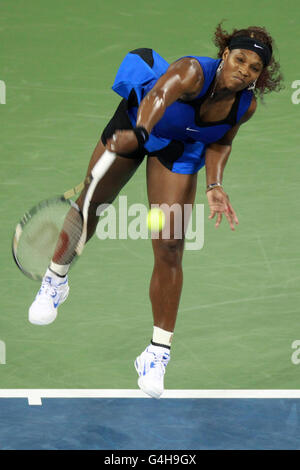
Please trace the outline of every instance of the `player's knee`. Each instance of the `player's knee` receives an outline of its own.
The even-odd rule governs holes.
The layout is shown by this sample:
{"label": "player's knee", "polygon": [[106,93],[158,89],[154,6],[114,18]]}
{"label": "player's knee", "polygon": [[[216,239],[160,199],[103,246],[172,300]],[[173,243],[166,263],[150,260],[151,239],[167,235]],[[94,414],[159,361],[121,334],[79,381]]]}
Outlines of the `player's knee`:
{"label": "player's knee", "polygon": [[160,260],[170,265],[175,266],[180,265],[182,260],[182,256],[184,247],[184,239],[160,239],[157,247],[156,254]]}

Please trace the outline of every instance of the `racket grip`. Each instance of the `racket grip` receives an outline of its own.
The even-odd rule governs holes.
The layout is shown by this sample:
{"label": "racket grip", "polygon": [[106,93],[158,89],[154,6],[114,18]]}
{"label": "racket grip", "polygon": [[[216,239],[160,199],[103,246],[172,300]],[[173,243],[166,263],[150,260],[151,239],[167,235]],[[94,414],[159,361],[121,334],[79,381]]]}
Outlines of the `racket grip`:
{"label": "racket grip", "polygon": [[108,150],[105,150],[101,157],[97,162],[93,168],[91,174],[94,180],[97,180],[97,184],[107,171],[116,158],[116,153],[114,153]]}
{"label": "racket grip", "polygon": [[88,212],[91,199],[98,184],[116,159],[117,155],[109,150],[105,150],[105,151],[92,169],[91,174],[92,178],[88,189],[86,194],[82,212],[83,216],[83,225],[82,234],[77,247],[76,251],[78,255],[81,255],[86,241],[87,231]]}

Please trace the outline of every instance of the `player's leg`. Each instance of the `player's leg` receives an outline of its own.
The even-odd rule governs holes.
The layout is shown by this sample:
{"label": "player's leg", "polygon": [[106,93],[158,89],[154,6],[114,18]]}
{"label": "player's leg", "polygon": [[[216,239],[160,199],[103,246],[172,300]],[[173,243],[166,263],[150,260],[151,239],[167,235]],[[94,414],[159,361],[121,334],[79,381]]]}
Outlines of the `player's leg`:
{"label": "player's leg", "polygon": [[[87,236],[87,241],[92,237],[95,232],[99,217],[99,213],[97,216],[97,208],[102,204],[109,204],[113,202],[123,188],[133,175],[142,162],[143,158],[128,158],[121,156],[117,156],[115,160],[101,180],[95,190],[90,204],[88,217]],[[100,139],[94,151],[89,164],[86,177],[90,174],[94,166],[101,158],[106,148]],[[83,208],[84,199],[87,187],[82,192],[76,202],[81,209]]]}
{"label": "player's leg", "polygon": [[[90,239],[95,232],[98,220],[97,209],[101,204],[112,203],[123,187],[133,175],[143,160],[145,152],[138,149],[129,155],[118,156],[102,178],[94,192],[90,203],[88,216],[87,237],[86,242]],[[124,98],[120,103],[113,116],[105,128],[100,139],[95,148],[89,163],[86,176],[90,175],[92,170],[95,165],[102,157],[105,151],[105,145],[108,139],[112,137],[116,130],[120,129],[124,130],[133,128],[132,124],[128,116],[128,103]],[[85,187],[76,202],[82,210],[86,193],[88,186]],[[54,253],[52,270],[60,274],[64,274],[68,266],[64,267],[55,266],[55,255]],[[63,260],[60,259],[58,264],[63,265]]]}
{"label": "player's leg", "polygon": [[[75,250],[76,246],[66,252],[66,259],[60,257],[59,264],[55,253],[43,280],[41,287],[34,301],[29,310],[29,321],[34,324],[43,325],[51,323],[56,319],[58,306],[66,300],[69,292],[68,278],[67,274],[70,267],[70,261],[73,257],[71,252]],[[92,198],[89,210],[87,232],[87,241],[91,238],[95,231],[99,217],[96,213],[99,205],[113,202],[123,187],[128,181],[141,163],[142,159],[132,159],[118,156],[99,183]],[[105,150],[104,145],[100,140],[93,153],[88,169],[87,174],[89,174],[94,165],[102,156]],[[84,189],[76,202],[81,209],[83,205],[86,189]]]}
{"label": "player's leg", "polygon": [[[90,203],[87,224],[87,233],[86,242],[92,237],[95,232],[100,214],[100,206],[112,203],[123,187],[128,181],[134,173],[140,164],[143,158],[129,158],[118,156],[104,175],[95,190]],[[73,247],[71,243],[62,255],[59,241],[50,264],[50,271],[61,276],[65,276],[75,255],[75,249],[80,236],[74,236]],[[102,157],[106,149],[101,139],[96,146],[87,169],[86,178],[90,175],[92,170],[95,165]],[[86,194],[88,187],[88,183],[76,201],[77,204],[82,211]],[[70,233],[70,223],[67,216],[65,220],[66,228],[66,232]],[[77,211],[71,207],[69,214],[73,211]],[[72,224],[72,214],[70,218]]]}
{"label": "player's leg", "polygon": [[189,220],[184,218],[185,204],[187,212],[193,206],[196,192],[197,182],[197,174],[189,175],[174,173],[169,170],[156,158],[152,157],[148,159],[147,168],[147,180],[149,204],[161,204],[165,203],[169,208],[178,206],[178,216],[171,210],[170,227],[170,237],[163,237],[168,234],[168,226],[166,225],[159,239],[152,239],[152,243],[154,254],[154,266],[150,286],[150,296],[152,307],[154,321],[154,325],[164,330],[174,332],[177,313],[179,304],[183,281],[182,264],[182,260],[184,248],[184,221]]}
{"label": "player's leg", "polygon": [[[147,164],[147,174],[148,196],[149,204],[167,204],[169,208],[174,207],[176,213],[170,212],[169,227],[167,217],[166,224],[159,239],[152,239],[154,255],[154,266],[150,286],[150,297],[152,305],[154,327],[151,345],[137,358],[135,365],[140,377],[138,382],[140,387],[147,393],[155,398],[159,398],[163,391],[163,383],[165,368],[170,357],[170,351],[171,341],[175,325],[183,282],[182,261],[184,246],[184,229],[191,211],[195,198],[197,182],[197,174],[187,175],[174,173],[162,165],[156,157],[149,157]],[[184,210],[189,211],[184,218]]]}

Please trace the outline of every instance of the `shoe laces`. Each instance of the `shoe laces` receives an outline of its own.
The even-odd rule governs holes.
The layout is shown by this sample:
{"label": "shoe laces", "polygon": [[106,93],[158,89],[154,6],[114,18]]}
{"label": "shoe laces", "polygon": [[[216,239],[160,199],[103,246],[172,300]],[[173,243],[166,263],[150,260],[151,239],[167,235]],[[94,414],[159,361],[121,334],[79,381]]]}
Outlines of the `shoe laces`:
{"label": "shoe laces", "polygon": [[57,289],[56,286],[53,286],[51,280],[51,278],[47,277],[45,278],[43,278],[43,279],[40,290],[39,289],[39,294],[43,296],[44,294],[45,296],[49,295],[54,298],[57,293]]}
{"label": "shoe laces", "polygon": [[[151,362],[151,363],[150,367],[155,369],[164,373],[167,365],[171,355],[165,352],[161,354],[153,353],[152,353],[154,357]],[[152,365],[153,363],[153,367]]]}

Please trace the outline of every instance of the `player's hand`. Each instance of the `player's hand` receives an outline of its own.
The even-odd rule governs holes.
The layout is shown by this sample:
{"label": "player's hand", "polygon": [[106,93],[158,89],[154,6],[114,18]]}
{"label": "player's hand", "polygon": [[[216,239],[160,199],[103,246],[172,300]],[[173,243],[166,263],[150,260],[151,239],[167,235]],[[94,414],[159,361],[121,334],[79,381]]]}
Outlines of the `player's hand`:
{"label": "player's hand", "polygon": [[223,213],[227,219],[230,226],[231,230],[235,230],[234,224],[238,224],[239,222],[235,212],[231,204],[230,203],[228,195],[224,192],[222,188],[216,187],[206,193],[207,195],[210,212],[209,219],[213,219],[216,215],[217,217],[215,227],[218,228],[222,220]]}
{"label": "player's hand", "polygon": [[138,142],[135,133],[131,130],[117,130],[109,140],[108,138],[106,145],[107,149],[118,154],[129,154],[138,149]]}

